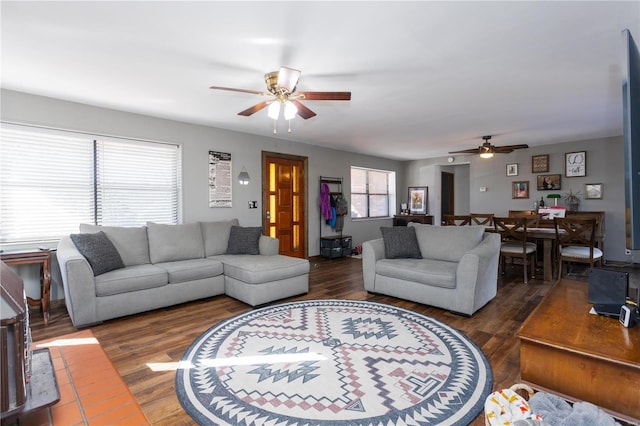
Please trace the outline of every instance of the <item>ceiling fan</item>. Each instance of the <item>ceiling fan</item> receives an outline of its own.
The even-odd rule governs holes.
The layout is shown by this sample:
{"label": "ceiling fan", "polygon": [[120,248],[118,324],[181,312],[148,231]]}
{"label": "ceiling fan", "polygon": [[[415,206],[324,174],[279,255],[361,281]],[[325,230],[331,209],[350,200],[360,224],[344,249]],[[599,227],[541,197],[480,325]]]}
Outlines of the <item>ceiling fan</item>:
{"label": "ceiling fan", "polygon": [[284,118],[289,120],[296,115],[308,120],[317,114],[300,102],[302,100],[308,100],[312,101],[321,100],[351,100],[351,92],[296,92],[296,86],[302,71],[291,68],[282,66],[279,71],[275,71],[265,74],[265,80],[268,91],[261,91],[215,86],[211,86],[210,89],[232,91],[256,94],[270,98],[240,112],[237,115],[249,116],[269,106],[268,116],[276,121],[279,116],[280,107],[284,105]]}
{"label": "ceiling fan", "polygon": [[524,149],[529,148],[527,144],[510,145],[500,146],[495,146],[490,143],[492,136],[488,135],[481,138],[485,141],[482,145],[477,148],[468,149],[464,150],[449,152],[449,154],[464,153],[475,154],[479,154],[483,158],[491,158],[495,154],[505,154],[510,153],[517,149]]}

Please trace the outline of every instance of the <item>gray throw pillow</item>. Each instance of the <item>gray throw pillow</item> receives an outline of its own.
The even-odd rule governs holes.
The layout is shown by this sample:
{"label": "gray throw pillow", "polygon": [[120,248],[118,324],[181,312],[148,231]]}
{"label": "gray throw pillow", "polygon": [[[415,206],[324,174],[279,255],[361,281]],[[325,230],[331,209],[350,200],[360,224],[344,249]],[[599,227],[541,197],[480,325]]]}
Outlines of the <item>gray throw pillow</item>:
{"label": "gray throw pillow", "polygon": [[256,255],[260,254],[259,247],[259,241],[262,234],[262,227],[250,227],[232,226],[230,232],[226,254],[247,254]]}
{"label": "gray throw pillow", "polygon": [[385,258],[391,259],[398,258],[422,258],[414,228],[410,227],[397,226],[397,227],[380,227],[384,243],[385,251]]}
{"label": "gray throw pillow", "polygon": [[124,268],[125,266],[121,257],[114,245],[104,232],[94,233],[71,234],[70,237],[82,255],[86,258],[93,270],[94,277],[113,270]]}

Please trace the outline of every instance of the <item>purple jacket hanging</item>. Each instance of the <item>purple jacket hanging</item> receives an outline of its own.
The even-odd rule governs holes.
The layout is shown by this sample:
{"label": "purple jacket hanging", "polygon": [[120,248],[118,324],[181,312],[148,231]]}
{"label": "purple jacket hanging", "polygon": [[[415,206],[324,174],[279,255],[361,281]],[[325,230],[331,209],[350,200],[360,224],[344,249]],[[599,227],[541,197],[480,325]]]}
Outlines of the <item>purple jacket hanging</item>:
{"label": "purple jacket hanging", "polygon": [[323,217],[327,220],[333,219],[333,215],[330,198],[330,190],[329,186],[324,182],[321,187],[321,192],[320,197],[319,204]]}

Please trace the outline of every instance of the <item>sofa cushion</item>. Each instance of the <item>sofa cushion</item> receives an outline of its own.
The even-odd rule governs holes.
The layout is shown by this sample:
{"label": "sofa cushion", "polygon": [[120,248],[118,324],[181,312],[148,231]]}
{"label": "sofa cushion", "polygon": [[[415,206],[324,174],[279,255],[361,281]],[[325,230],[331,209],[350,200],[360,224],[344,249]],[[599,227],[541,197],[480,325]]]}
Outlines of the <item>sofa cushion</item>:
{"label": "sofa cushion", "polygon": [[157,263],[199,258],[204,258],[204,247],[200,223],[170,225],[147,222],[147,230],[149,242],[149,250],[151,263]]}
{"label": "sofa cushion", "polygon": [[245,254],[258,255],[260,254],[259,247],[259,241],[262,234],[262,227],[249,227],[231,226],[226,254]]}
{"label": "sofa cushion", "polygon": [[400,258],[422,258],[415,231],[413,227],[396,226],[398,227],[380,227],[385,247],[385,258],[391,259]]}
{"label": "sofa cushion", "polygon": [[76,246],[78,250],[88,261],[93,271],[94,277],[116,269],[120,269],[125,267],[121,257],[116,248],[104,232],[97,233],[71,234],[70,237]]}
{"label": "sofa cushion", "polygon": [[309,273],[309,261],[305,259],[291,257],[282,255],[264,256],[242,255],[229,255],[218,258],[224,263],[224,275],[249,284],[257,284],[285,279],[302,275]]}
{"label": "sofa cushion", "polygon": [[463,255],[468,251],[476,247],[482,240],[485,230],[485,226],[437,226],[413,223],[409,223],[407,226],[415,228],[416,235],[422,256],[424,258],[454,262],[459,262]]}
{"label": "sofa cushion", "polygon": [[222,262],[216,260],[206,259],[191,259],[179,261],[158,263],[154,265],[167,271],[169,283],[171,284],[202,279],[214,277],[223,274],[224,271]]}
{"label": "sofa cushion", "polygon": [[231,227],[239,225],[238,219],[233,219],[228,221],[208,222],[200,222],[204,242],[205,254],[206,257],[224,254],[227,249]]}
{"label": "sofa cushion", "polygon": [[456,271],[459,263],[422,258],[424,259],[382,259],[377,262],[375,268],[377,274],[405,281],[446,288],[456,288]]}
{"label": "sofa cushion", "polygon": [[[135,291],[161,287],[168,284],[168,275],[166,271],[151,264],[138,265],[112,271],[95,278],[96,296],[107,296]],[[136,297],[134,294],[130,297]]]}
{"label": "sofa cushion", "polygon": [[107,235],[120,254],[125,266],[131,266],[150,263],[149,254],[149,247],[146,227],[130,227],[102,226],[87,224],[80,224],[79,229],[81,233],[94,233],[102,231]]}

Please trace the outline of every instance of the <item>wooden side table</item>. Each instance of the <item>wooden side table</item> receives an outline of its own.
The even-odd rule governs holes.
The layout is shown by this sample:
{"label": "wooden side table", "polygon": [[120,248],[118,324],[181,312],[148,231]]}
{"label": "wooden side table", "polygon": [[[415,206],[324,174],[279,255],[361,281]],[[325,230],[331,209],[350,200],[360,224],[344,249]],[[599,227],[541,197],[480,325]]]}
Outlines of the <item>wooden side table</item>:
{"label": "wooden side table", "polygon": [[25,250],[3,251],[0,255],[0,259],[9,266],[14,265],[41,264],[40,279],[41,277],[41,296],[40,300],[35,300],[31,298],[27,298],[29,305],[34,306],[41,306],[44,319],[44,324],[48,326],[49,314],[50,296],[51,274],[51,250],[30,249],[32,250]]}

